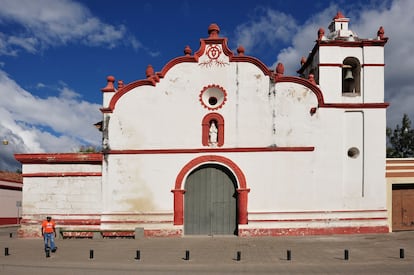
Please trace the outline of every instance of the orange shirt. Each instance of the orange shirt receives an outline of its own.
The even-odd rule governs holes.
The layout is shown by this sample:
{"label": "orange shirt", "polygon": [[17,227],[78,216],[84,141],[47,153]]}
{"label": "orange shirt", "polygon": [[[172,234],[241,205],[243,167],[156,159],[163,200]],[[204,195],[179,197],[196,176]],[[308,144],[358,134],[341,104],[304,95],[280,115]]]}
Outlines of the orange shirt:
{"label": "orange shirt", "polygon": [[43,233],[53,233],[54,231],[55,226],[55,222],[52,220],[49,222],[46,220],[42,222]]}

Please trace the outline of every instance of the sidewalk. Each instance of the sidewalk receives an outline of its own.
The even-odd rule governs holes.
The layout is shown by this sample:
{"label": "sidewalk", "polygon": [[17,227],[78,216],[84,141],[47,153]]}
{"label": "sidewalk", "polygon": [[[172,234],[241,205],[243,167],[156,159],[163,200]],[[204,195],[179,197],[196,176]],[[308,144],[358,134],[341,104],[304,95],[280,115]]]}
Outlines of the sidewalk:
{"label": "sidewalk", "polygon": [[[57,240],[58,251],[47,259],[43,250],[43,241],[39,239],[17,239],[14,233],[11,238],[7,229],[0,228],[0,274],[151,274],[225,274],[229,273],[240,274],[395,274],[414,274],[414,231],[384,234],[320,236],[290,237],[259,237],[255,238],[219,237],[148,238],[138,239],[61,239]],[[400,258],[400,249],[403,249],[404,258]],[[348,260],[345,259],[345,250],[348,250]],[[4,255],[7,247],[10,255]],[[290,251],[290,260],[288,260],[288,251]]]}

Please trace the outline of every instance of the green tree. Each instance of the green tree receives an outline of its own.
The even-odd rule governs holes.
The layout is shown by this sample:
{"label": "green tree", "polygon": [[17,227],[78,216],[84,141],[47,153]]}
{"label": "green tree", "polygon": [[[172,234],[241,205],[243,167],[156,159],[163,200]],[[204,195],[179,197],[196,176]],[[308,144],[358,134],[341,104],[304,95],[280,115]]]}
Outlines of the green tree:
{"label": "green tree", "polygon": [[387,128],[386,133],[388,141],[387,144],[387,157],[392,158],[405,158],[414,157],[414,131],[411,127],[411,122],[407,114],[404,114],[402,119],[401,126],[398,123],[395,129]]}

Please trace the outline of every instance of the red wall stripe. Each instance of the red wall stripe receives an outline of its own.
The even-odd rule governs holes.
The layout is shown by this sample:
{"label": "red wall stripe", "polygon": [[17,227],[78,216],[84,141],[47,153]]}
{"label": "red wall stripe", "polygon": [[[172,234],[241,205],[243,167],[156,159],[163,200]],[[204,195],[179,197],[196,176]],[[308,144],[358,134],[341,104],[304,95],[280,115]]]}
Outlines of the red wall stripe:
{"label": "red wall stripe", "polygon": [[25,178],[34,177],[91,177],[102,176],[102,173],[100,172],[40,172],[38,173],[24,173],[21,175]]}
{"label": "red wall stripe", "polygon": [[0,184],[0,190],[9,190],[18,191],[22,191],[22,186],[18,187],[20,186],[16,186],[4,185]]}
{"label": "red wall stripe", "polygon": [[240,153],[249,152],[279,152],[277,151],[286,152],[301,152],[314,151],[315,147],[311,146],[306,147],[304,146],[302,147],[255,147],[233,148],[210,148],[188,149],[153,149],[131,150],[111,150],[107,153],[112,154],[182,154],[189,153],[187,154],[202,153],[214,153],[212,152],[219,153],[235,153],[242,152]]}

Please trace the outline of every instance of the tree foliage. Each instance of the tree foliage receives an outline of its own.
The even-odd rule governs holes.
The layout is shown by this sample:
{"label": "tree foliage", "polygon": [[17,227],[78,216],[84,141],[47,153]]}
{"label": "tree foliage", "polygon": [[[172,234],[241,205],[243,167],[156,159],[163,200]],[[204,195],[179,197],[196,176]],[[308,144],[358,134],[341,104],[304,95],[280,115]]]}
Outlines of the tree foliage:
{"label": "tree foliage", "polygon": [[411,127],[411,122],[407,114],[404,114],[401,123],[401,127],[398,123],[395,128],[396,129],[387,128],[386,132],[387,138],[387,157],[392,158],[405,158],[414,157],[414,131]]}
{"label": "tree foliage", "polygon": [[82,153],[94,153],[101,152],[101,149],[99,147],[87,146],[82,146],[84,145],[80,146],[79,151],[77,152]]}

